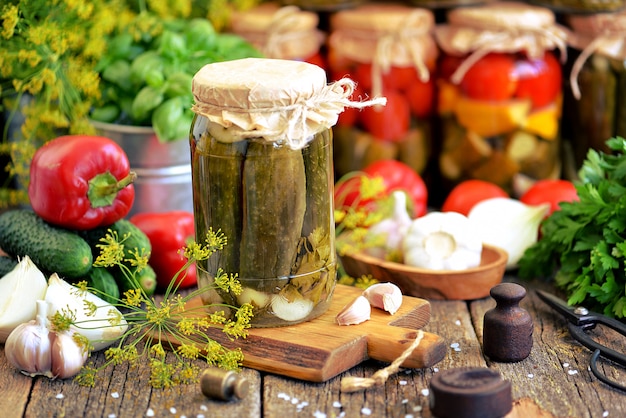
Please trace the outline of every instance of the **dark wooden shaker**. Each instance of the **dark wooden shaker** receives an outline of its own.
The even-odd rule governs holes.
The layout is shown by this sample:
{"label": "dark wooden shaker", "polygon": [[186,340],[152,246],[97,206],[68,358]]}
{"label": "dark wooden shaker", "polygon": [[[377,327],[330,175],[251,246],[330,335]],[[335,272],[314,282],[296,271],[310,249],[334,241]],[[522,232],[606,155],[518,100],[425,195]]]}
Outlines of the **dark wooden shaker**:
{"label": "dark wooden shaker", "polygon": [[519,306],[519,302],[526,296],[526,291],[523,286],[513,283],[502,283],[493,287],[490,291],[490,295],[496,302],[497,306],[486,312],[484,316],[483,329],[483,353],[493,361],[504,362],[515,362],[523,360],[530,354],[533,343],[532,335],[533,331],[533,323],[530,314],[524,309]]}

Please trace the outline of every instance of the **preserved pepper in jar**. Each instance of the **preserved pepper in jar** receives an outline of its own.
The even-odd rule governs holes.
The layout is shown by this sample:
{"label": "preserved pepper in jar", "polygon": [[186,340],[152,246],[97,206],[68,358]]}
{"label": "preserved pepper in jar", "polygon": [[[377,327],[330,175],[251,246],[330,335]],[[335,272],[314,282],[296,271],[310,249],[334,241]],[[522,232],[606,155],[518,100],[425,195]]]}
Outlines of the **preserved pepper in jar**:
{"label": "preserved pepper in jar", "polygon": [[439,157],[439,169],[445,188],[449,189],[459,182],[468,179],[478,179],[491,182],[501,187],[514,196],[520,196],[535,180],[559,177],[561,172],[560,149],[560,121],[562,109],[562,66],[553,50],[559,49],[564,57],[566,53],[566,30],[555,23],[555,16],[549,9],[513,2],[496,2],[479,6],[455,9],[448,12],[446,24],[439,25],[434,32],[443,53],[439,66],[438,87],[438,110],[441,126],[442,145]]}
{"label": "preserved pepper in jar", "polygon": [[345,106],[366,106],[368,103],[352,103],[348,100],[355,83],[346,79],[327,85],[325,71],[317,66],[299,61],[253,58],[207,64],[193,77],[194,113],[190,139],[194,211],[197,241],[202,243],[209,228],[222,231],[228,241],[225,247],[197,265],[199,288],[208,288],[220,273],[237,274],[243,289],[241,293],[202,292],[204,303],[224,302],[234,306],[251,303],[254,308],[251,324],[256,327],[287,325],[309,320],[321,314],[328,308],[336,281],[336,260],[332,192],[331,127]]}
{"label": "preserved pepper in jar", "polygon": [[309,11],[304,11],[295,6],[287,6],[281,7],[276,3],[265,3],[245,11],[234,12],[231,18],[231,31],[245,39],[253,45],[267,58],[299,60],[309,62],[325,68],[325,60],[319,51],[325,39],[324,33],[317,29],[319,18],[316,13]]}
{"label": "preserved pepper in jar", "polygon": [[393,4],[369,4],[352,9],[339,11],[331,17],[330,24],[331,30],[328,42],[328,65],[331,78],[338,79],[347,75],[358,83],[353,97],[376,97],[381,94],[387,98],[387,105],[383,107],[372,107],[363,111],[349,110],[340,115],[337,125],[334,129],[335,172],[338,177],[352,171],[359,170],[376,161],[391,159],[399,160],[413,168],[417,173],[423,174],[428,164],[431,151],[431,134],[435,103],[434,81],[431,76],[435,69],[438,52],[432,33],[434,19],[432,11]]}
{"label": "preserved pepper in jar", "polygon": [[574,53],[570,58],[572,65],[570,76],[571,95],[566,95],[565,110],[568,121],[564,134],[571,141],[576,167],[580,167],[590,148],[610,153],[605,141],[612,137],[617,136],[626,137],[626,12],[583,15],[572,15],[566,19],[573,32],[569,35],[569,44]]}

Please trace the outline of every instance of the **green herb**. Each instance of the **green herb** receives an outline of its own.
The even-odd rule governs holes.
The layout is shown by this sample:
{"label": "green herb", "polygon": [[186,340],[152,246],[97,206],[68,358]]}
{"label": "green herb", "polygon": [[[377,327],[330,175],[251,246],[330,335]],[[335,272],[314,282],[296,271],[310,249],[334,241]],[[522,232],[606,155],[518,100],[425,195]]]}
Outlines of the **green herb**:
{"label": "green herb", "polygon": [[580,181],[575,184],[580,201],[564,203],[542,224],[540,240],[526,251],[520,262],[519,276],[523,278],[553,277],[556,285],[566,291],[569,304],[583,304],[588,308],[600,311],[609,316],[626,318],[626,139],[617,137],[607,140],[606,145],[614,153],[610,154],[590,149],[579,173]]}
{"label": "green herb", "polygon": [[[206,335],[206,329],[218,326],[229,339],[246,338],[252,315],[252,305],[245,304],[238,308],[224,304],[215,304],[189,308],[186,303],[209,289],[202,287],[183,296],[177,292],[178,276],[184,273],[192,263],[209,258],[214,252],[222,250],[227,238],[219,231],[208,230],[203,244],[191,243],[183,250],[187,262],[172,279],[161,301],[149,296],[137,283],[136,275],[147,266],[148,256],[143,249],[126,252],[123,245],[130,237],[129,232],[120,238],[116,231],[109,230],[98,246],[102,250],[93,265],[99,267],[117,266],[128,275],[128,280],[135,282],[136,288],[126,291],[112,304],[124,312],[123,318],[128,324],[128,329],[116,343],[105,351],[106,362],[98,367],[91,364],[85,365],[74,381],[85,386],[94,386],[98,372],[110,366],[125,362],[136,364],[146,358],[151,368],[150,384],[156,388],[167,388],[177,384],[186,384],[196,382],[200,370],[193,360],[202,359],[210,365],[235,370],[241,366],[243,355],[240,349],[228,349]],[[236,276],[219,271],[211,289],[218,288],[222,291],[238,294],[243,290]],[[68,329],[72,324],[80,328],[80,323],[74,320],[72,312],[56,313],[51,322],[56,330]],[[91,291],[101,297],[105,296],[102,291],[86,287],[86,281],[75,285],[81,289]],[[172,351],[178,360],[174,363],[166,362],[166,351]],[[234,315],[226,317],[225,309],[231,309]],[[119,318],[111,318],[111,324],[119,324]]]}

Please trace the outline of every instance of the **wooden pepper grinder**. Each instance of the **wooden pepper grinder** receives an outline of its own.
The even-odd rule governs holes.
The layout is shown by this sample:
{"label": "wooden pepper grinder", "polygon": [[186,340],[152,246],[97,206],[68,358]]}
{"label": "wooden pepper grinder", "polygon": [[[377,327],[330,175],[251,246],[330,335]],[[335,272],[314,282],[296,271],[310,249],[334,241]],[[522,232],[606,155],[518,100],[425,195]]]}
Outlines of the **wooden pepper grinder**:
{"label": "wooden pepper grinder", "polygon": [[533,323],[530,314],[524,309],[519,306],[519,302],[526,296],[526,288],[514,283],[502,283],[490,289],[490,295],[497,303],[496,307],[486,312],[484,316],[483,331],[483,353],[493,361],[506,362],[515,362],[523,360],[530,354],[533,343],[532,335],[533,331]]}

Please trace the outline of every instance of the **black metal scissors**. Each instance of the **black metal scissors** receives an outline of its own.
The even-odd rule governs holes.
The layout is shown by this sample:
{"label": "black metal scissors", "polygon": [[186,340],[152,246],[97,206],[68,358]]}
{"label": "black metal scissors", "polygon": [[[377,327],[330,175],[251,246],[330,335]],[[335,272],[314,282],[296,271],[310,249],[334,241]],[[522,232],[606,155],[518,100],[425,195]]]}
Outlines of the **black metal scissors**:
{"label": "black metal scissors", "polygon": [[614,330],[626,338],[626,324],[614,319],[598,313],[592,312],[583,307],[571,307],[563,300],[547,292],[536,290],[537,294],[545,303],[565,317],[568,321],[568,328],[573,338],[589,349],[593,351],[590,360],[590,368],[592,372],[599,380],[612,387],[626,392],[626,387],[609,379],[604,375],[600,373],[597,367],[597,361],[600,356],[613,361],[623,367],[626,367],[626,354],[618,352],[612,349],[602,345],[592,339],[585,331],[592,329],[598,324],[604,325]]}

